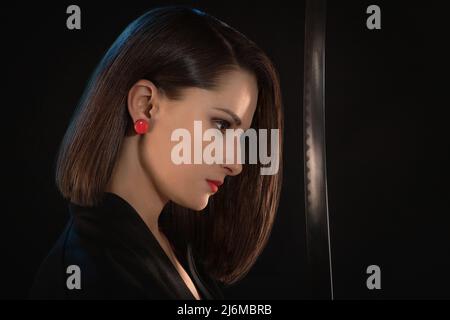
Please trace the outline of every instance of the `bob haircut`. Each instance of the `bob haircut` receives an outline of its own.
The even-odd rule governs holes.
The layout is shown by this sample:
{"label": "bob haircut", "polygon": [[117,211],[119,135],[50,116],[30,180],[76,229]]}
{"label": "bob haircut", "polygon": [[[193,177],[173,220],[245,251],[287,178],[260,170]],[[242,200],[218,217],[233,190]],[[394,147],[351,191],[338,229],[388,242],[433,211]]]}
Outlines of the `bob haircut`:
{"label": "bob haircut", "polygon": [[233,28],[218,19],[199,10],[177,5],[159,7],[145,13],[130,24],[119,36],[105,54],[93,73],[74,113],[60,146],[56,162],[56,185],[64,198],[79,205],[94,206],[100,202],[110,177],[123,139],[134,127],[126,106],[128,92],[134,83],[141,79],[150,80],[167,98],[176,100],[183,99],[183,88],[196,87],[211,90],[217,88],[217,79],[226,71],[239,69],[248,71],[256,76],[258,89],[257,105],[251,126],[255,129],[280,129],[279,148],[280,166],[276,175],[260,175],[261,164],[244,165],[240,175],[227,179],[217,194],[210,198],[203,214],[177,205],[170,201],[164,208],[159,221],[160,227],[173,243],[177,255],[185,251],[187,243],[191,243],[195,253],[208,275],[225,284],[231,284],[242,278],[249,270],[265,246],[270,234],[279,202],[282,176],[282,100],[278,74],[270,59],[255,43]]}

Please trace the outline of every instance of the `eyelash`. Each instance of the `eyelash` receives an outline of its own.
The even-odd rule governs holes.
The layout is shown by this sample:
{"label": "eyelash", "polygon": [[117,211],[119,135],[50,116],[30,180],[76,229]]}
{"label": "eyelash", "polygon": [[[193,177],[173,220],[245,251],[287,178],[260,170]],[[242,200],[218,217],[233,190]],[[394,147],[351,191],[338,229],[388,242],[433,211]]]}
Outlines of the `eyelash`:
{"label": "eyelash", "polygon": [[227,129],[231,127],[231,125],[229,121],[221,119],[213,119],[213,122],[217,124],[218,123],[226,126],[224,127],[226,128],[218,128],[219,130],[223,132]]}

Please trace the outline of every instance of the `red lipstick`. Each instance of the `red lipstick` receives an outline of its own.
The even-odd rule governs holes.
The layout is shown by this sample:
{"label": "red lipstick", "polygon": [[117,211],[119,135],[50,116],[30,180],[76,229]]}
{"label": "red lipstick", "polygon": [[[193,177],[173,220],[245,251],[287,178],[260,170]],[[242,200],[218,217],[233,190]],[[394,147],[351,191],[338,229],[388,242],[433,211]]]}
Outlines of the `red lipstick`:
{"label": "red lipstick", "polygon": [[223,182],[211,180],[206,179],[208,180],[206,180],[210,187],[212,192],[214,193],[217,192],[219,187],[222,183]]}

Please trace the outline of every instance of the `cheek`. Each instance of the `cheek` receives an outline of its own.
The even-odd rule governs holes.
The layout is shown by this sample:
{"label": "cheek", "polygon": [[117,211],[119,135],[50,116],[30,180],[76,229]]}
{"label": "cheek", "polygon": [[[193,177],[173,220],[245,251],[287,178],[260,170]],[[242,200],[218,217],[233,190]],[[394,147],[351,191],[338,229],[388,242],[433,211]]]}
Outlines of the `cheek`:
{"label": "cheek", "polygon": [[142,157],[142,166],[144,167],[145,171],[149,173],[151,178],[159,192],[166,194],[168,191],[167,186],[173,185],[176,179],[178,168],[171,160],[171,147],[170,134],[168,137],[165,133],[159,132],[155,132],[151,134],[147,134],[144,138],[141,150]]}
{"label": "cheek", "polygon": [[194,165],[180,165],[175,168],[171,174],[173,175],[175,182],[170,187],[170,195],[171,200],[180,205],[195,210],[202,210],[207,205],[209,197],[209,188],[205,180],[205,174],[204,165]]}
{"label": "cheek", "polygon": [[142,152],[142,165],[159,193],[167,199],[172,201],[182,206],[195,210],[201,210],[207,205],[209,197],[209,191],[208,186],[205,180],[206,179],[207,165],[201,164],[183,164],[177,165],[172,162],[171,156],[172,148],[178,143],[170,141],[170,135],[156,132],[153,134],[149,134],[144,138]]}
{"label": "cheek", "polygon": [[160,186],[167,198],[168,199],[181,206],[198,211],[204,209],[208,203],[210,194],[209,191],[209,187],[205,180],[203,170],[201,169],[202,165],[187,165],[184,164],[180,165],[175,165],[169,169],[166,174],[162,179]]}

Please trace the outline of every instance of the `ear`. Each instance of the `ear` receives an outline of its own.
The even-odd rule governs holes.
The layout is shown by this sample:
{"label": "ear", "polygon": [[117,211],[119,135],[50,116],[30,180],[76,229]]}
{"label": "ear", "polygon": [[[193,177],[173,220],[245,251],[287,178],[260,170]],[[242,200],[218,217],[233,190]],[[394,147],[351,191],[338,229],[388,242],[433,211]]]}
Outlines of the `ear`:
{"label": "ear", "polygon": [[132,119],[133,123],[139,119],[143,119],[149,121],[152,116],[157,110],[159,95],[160,95],[156,86],[149,80],[141,79],[134,84],[129,91],[127,99],[128,111]]}

